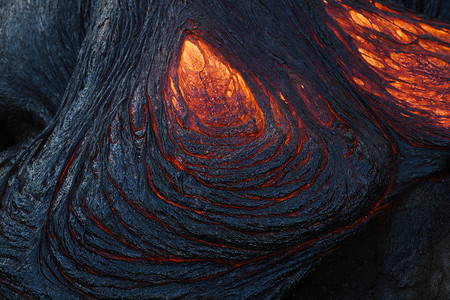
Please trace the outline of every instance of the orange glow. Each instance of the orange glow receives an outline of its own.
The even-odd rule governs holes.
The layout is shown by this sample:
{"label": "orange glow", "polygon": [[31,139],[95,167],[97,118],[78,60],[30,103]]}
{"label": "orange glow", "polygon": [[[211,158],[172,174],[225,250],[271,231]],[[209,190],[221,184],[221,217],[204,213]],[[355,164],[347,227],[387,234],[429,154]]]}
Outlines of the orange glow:
{"label": "orange glow", "polygon": [[394,104],[407,110],[407,114],[398,113],[399,116],[412,115],[426,118],[431,125],[450,130],[450,70],[449,66],[450,56],[450,30],[441,27],[439,22],[423,20],[409,13],[403,13],[389,8],[373,1],[364,9],[351,7],[351,1],[326,1],[326,12],[334,19],[338,25],[329,24],[340,40],[352,51],[359,55],[363,62],[377,75],[379,79],[363,77],[364,71],[352,69],[348,76],[356,85],[359,89],[375,96],[386,103]]}
{"label": "orange glow", "polygon": [[172,78],[170,78],[170,87],[174,96],[171,100],[173,106],[180,114],[184,102],[195,118],[191,116],[193,130],[198,129],[197,122],[213,131],[215,127],[239,127],[242,134],[255,134],[262,130],[264,123],[264,116],[253,94],[239,72],[228,64],[222,57],[204,42],[189,35],[184,42],[176,74],[178,86],[181,95],[177,93],[177,88]]}
{"label": "orange glow", "polygon": [[[288,96],[279,92],[275,94],[253,73],[244,73],[246,69],[237,69],[242,65],[235,62],[236,57],[226,57],[201,37],[191,34],[186,37],[181,45],[179,55],[170,61],[169,70],[166,86],[162,93],[164,117],[163,123],[166,127],[164,139],[172,145],[166,147],[158,136],[157,129],[153,123],[158,145],[164,157],[175,169],[191,176],[204,186],[227,191],[243,190],[254,184],[259,187],[273,188],[281,186],[299,184],[294,189],[276,197],[246,194],[244,198],[260,201],[267,199],[268,203],[257,203],[253,206],[241,206],[240,202],[228,203],[226,199],[215,202],[204,198],[200,200],[222,207],[230,207],[250,210],[270,206],[290,198],[308,187],[302,176],[294,178],[285,175],[309,162],[309,153],[305,159],[297,161],[304,144],[309,139],[302,130],[301,121]],[[174,189],[179,184],[178,179],[172,180],[169,175],[168,181],[173,181]],[[158,194],[158,187],[155,186],[154,193],[164,200],[163,193]],[[168,202],[179,203],[168,198]],[[202,211],[195,210],[200,216]],[[266,108],[264,113],[261,104]]]}

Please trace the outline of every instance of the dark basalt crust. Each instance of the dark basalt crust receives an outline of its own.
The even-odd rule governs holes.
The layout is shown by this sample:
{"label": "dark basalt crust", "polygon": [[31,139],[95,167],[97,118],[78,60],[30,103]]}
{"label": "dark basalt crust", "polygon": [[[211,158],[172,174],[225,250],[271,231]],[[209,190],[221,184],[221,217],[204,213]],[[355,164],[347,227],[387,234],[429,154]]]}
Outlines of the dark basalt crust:
{"label": "dark basalt crust", "polygon": [[[122,298],[139,299],[280,298],[347,238],[359,233],[411,183],[422,179],[443,178],[449,173],[449,106],[444,100],[450,65],[448,24],[426,18],[416,19],[411,12],[392,10],[368,1],[229,1],[49,1],[37,4],[5,0],[0,6],[0,91],[0,117],[10,111],[30,112],[33,121],[24,122],[27,113],[13,115],[16,121],[23,125],[24,134],[3,133],[16,138],[2,144],[0,155],[0,294],[7,298],[22,297],[32,299]],[[411,71],[430,80],[411,82],[401,73],[404,92],[413,87],[434,93],[409,100],[389,87],[398,71]],[[402,70],[408,62],[388,68],[370,51],[376,48],[380,57],[395,60],[390,53],[420,57],[421,70]],[[365,23],[369,17],[392,20],[382,31]],[[406,33],[391,30],[395,24],[414,24]],[[404,45],[401,39],[415,39],[416,47]],[[357,43],[363,36],[368,49]]]}

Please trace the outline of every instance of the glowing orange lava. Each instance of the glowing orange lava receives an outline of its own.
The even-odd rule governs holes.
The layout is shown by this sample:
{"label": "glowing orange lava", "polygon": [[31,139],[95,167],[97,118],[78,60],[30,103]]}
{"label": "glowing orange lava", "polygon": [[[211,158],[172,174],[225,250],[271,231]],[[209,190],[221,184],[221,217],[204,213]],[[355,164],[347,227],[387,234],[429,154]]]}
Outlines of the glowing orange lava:
{"label": "glowing orange lava", "polygon": [[264,123],[264,116],[253,94],[240,73],[229,65],[223,57],[204,42],[192,36],[188,36],[183,44],[176,74],[177,84],[174,78],[170,78],[170,89],[172,93],[171,102],[173,108],[180,114],[189,110],[190,126],[192,130],[201,131],[200,127],[209,128],[210,131],[222,127],[239,127],[235,131],[245,134],[254,134],[262,130]]}
{"label": "glowing orange lava", "polygon": [[403,112],[399,111],[398,114],[406,118],[413,116],[419,117],[433,125],[445,130],[450,129],[450,30],[444,28],[442,23],[418,18],[412,14],[400,12],[386,7],[374,1],[369,2],[366,8],[352,7],[350,1],[324,1],[326,5],[326,11],[334,20],[338,26],[329,24],[337,36],[351,51],[356,52],[367,66],[377,74],[377,78],[359,70],[353,70],[349,77],[362,90],[374,96],[388,105],[395,105],[402,108]]}

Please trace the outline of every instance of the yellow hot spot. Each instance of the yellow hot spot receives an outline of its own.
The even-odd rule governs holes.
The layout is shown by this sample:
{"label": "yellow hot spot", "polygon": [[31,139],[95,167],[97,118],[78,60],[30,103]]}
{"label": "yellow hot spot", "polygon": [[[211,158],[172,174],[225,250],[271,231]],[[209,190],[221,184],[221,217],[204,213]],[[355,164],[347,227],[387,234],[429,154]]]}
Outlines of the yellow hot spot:
{"label": "yellow hot spot", "polygon": [[172,93],[176,96],[178,96],[178,93],[176,89],[173,81],[171,77],[169,77],[169,80]]}
{"label": "yellow hot spot", "polygon": [[399,90],[402,90],[403,86],[404,88],[404,83],[396,81],[392,82],[391,81],[390,85],[395,88]]}
{"label": "yellow hot spot", "polygon": [[367,56],[371,55],[371,53],[365,49],[363,48],[358,48],[359,53],[364,54],[362,55],[367,55]]}
{"label": "yellow hot spot", "polygon": [[403,30],[399,29],[398,28],[395,32],[398,40],[403,43],[410,43],[413,39],[410,38]]}
{"label": "yellow hot spot", "polygon": [[364,86],[364,82],[360,79],[358,77],[354,76],[353,79],[354,82],[360,86]]}
{"label": "yellow hot spot", "polygon": [[359,25],[370,28],[372,27],[371,24],[371,22],[363,15],[353,10],[351,10],[350,13],[351,17],[355,23],[356,23]]}
{"label": "yellow hot spot", "polygon": [[279,96],[286,104],[287,102],[284,96],[280,91],[279,94]]}
{"label": "yellow hot spot", "polygon": [[367,44],[367,41],[365,39],[358,35],[354,35],[353,37],[360,43],[363,44]]}
{"label": "yellow hot spot", "polygon": [[186,40],[183,46],[183,51],[181,56],[180,65],[187,70],[185,71],[188,72],[199,72],[203,70],[205,66],[205,62],[204,57],[200,50],[195,44],[188,40]]}
{"label": "yellow hot spot", "polygon": [[171,99],[172,105],[176,108],[174,109],[181,110],[181,106],[177,99],[175,98],[177,97],[172,97]]}
{"label": "yellow hot spot", "polygon": [[399,14],[398,12],[383,5],[377,2],[376,1],[375,5],[378,9],[389,12],[397,14]]}
{"label": "yellow hot spot", "polygon": [[369,64],[378,68],[384,68],[384,64],[381,63],[382,59],[362,48],[358,48],[358,51],[362,54],[362,58],[369,63]]}
{"label": "yellow hot spot", "polygon": [[438,28],[440,29],[431,26],[427,24],[419,22],[421,23],[419,23],[420,27],[421,27],[431,35],[440,39],[445,42],[450,43],[450,30],[448,30],[444,28]]}
{"label": "yellow hot spot", "polygon": [[362,58],[371,65],[375,67],[380,69],[383,68],[384,68],[384,66],[383,64],[372,57],[364,55],[362,55]]}
{"label": "yellow hot spot", "polygon": [[416,35],[423,32],[422,30],[421,30],[416,26],[412,24],[397,18],[395,18],[394,20],[393,18],[393,23],[398,26],[398,27],[411,33]]}

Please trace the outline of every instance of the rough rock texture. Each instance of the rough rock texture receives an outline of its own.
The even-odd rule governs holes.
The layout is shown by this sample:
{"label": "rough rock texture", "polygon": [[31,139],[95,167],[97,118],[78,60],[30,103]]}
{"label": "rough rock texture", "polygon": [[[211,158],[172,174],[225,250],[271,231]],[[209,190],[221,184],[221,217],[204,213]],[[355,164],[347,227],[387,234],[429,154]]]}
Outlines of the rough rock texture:
{"label": "rough rock texture", "polygon": [[[339,270],[350,268],[350,281],[326,271],[327,282],[342,281],[341,291],[348,287],[363,297],[364,286],[374,298],[428,296],[445,297],[447,280],[444,237],[448,197],[439,197],[439,202],[423,202],[424,197],[398,198],[410,183],[448,175],[450,156],[450,111],[448,104],[450,69],[450,31],[447,23],[368,0],[201,1],[103,0],[89,1],[49,0],[43,1],[0,1],[0,232],[0,294],[6,298],[58,299],[101,298],[267,299],[283,297],[313,269],[340,264]],[[326,288],[308,289],[314,297]],[[363,256],[350,254],[366,249]],[[314,282],[315,271],[308,280]]]}
{"label": "rough rock texture", "polygon": [[396,199],[396,204],[367,226],[366,230],[347,241],[337,250],[324,259],[321,264],[297,285],[285,299],[305,299],[309,300],[322,299],[433,299],[442,300],[450,298],[450,221],[450,178],[435,182],[426,182],[412,186],[403,194]]}

